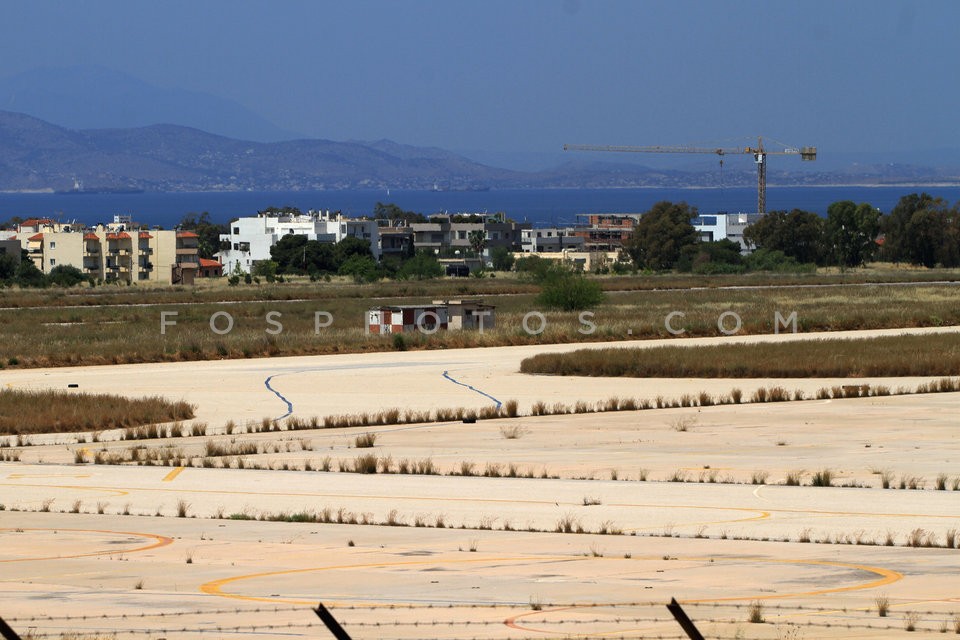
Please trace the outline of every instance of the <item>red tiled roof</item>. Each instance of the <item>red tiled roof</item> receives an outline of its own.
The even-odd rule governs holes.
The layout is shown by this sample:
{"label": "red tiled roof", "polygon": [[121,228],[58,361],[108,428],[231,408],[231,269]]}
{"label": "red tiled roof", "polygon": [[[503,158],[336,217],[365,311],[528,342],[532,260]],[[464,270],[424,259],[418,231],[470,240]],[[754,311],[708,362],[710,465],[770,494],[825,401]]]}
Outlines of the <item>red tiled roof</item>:
{"label": "red tiled roof", "polygon": [[39,241],[43,240],[43,233],[38,233],[33,236],[29,238],[28,237],[28,241]]}
{"label": "red tiled roof", "polygon": [[154,238],[149,233],[140,231],[142,232],[139,232],[139,239],[150,239]]}
{"label": "red tiled roof", "polygon": [[96,234],[92,233],[85,233],[83,237],[84,240],[95,240],[93,241],[99,240],[98,236]]}
{"label": "red tiled roof", "polygon": [[177,233],[177,238],[198,238],[199,236],[195,233],[191,231],[181,231]]}
{"label": "red tiled roof", "polygon": [[21,226],[36,226],[39,224],[47,224],[52,223],[52,219],[41,219],[31,218],[20,223]]}
{"label": "red tiled roof", "polygon": [[223,264],[217,261],[203,258],[199,258],[199,263],[201,268],[210,268],[223,267]]}
{"label": "red tiled roof", "polygon": [[131,239],[131,236],[125,232],[118,233],[109,233],[105,236],[107,240],[114,240]]}

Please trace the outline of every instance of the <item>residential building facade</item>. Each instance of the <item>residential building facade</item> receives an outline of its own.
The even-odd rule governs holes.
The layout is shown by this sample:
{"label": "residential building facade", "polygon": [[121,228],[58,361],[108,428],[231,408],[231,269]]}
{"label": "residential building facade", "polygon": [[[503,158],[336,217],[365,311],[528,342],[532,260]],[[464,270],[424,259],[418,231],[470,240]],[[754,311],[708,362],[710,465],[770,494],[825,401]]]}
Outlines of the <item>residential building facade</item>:
{"label": "residential building facade", "polygon": [[565,251],[582,251],[585,243],[585,237],[576,234],[575,228],[571,227],[564,228],[552,227],[550,228],[540,228],[522,229],[521,234],[521,248],[524,253],[558,252]]}
{"label": "residential building facade", "polygon": [[379,232],[376,220],[347,218],[341,214],[328,211],[311,211],[304,215],[261,213],[254,217],[240,218],[230,223],[230,233],[220,235],[221,251],[215,255],[223,265],[226,273],[238,271],[249,274],[256,262],[271,259],[270,248],[286,235],[305,235],[307,239],[325,243],[335,243],[349,237],[359,238],[369,243],[371,252],[376,260],[380,260]]}
{"label": "residential building facade", "polygon": [[701,241],[708,242],[729,239],[738,243],[741,248],[741,253],[747,253],[752,250],[745,242],[743,238],[744,229],[757,222],[763,214],[751,213],[740,213],[730,214],[722,212],[714,215],[701,215],[690,220],[700,236]]}
{"label": "residential building facade", "polygon": [[141,282],[192,283],[199,264],[197,236],[191,232],[155,230],[126,230],[122,226],[102,225],[92,230],[75,229],[67,231],[37,233],[27,239],[28,256],[42,272],[47,273],[58,266],[65,265],[76,267],[86,275],[106,281]]}
{"label": "residential building facade", "polygon": [[583,250],[608,252],[621,250],[623,246],[632,236],[637,222],[643,214],[639,213],[598,213],[596,214],[580,214],[578,217],[584,220],[575,228],[575,234],[583,239]]}
{"label": "residential building facade", "polygon": [[506,220],[501,214],[490,216],[463,214],[451,215],[443,214],[431,216],[427,223],[412,223],[410,227],[414,234],[414,245],[417,250],[424,250],[439,253],[446,253],[460,251],[465,255],[472,251],[471,234],[475,232],[483,232],[486,251],[498,247],[505,247],[511,250],[519,250],[522,242],[521,232],[532,227],[531,223],[519,223]]}

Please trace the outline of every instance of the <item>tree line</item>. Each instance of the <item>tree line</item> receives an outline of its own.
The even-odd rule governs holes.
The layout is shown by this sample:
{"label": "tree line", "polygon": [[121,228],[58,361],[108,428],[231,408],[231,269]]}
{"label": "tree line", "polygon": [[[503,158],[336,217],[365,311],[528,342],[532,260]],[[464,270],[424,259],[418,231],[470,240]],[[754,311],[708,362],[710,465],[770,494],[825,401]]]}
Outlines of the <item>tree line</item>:
{"label": "tree line", "polygon": [[685,203],[658,202],[638,220],[632,239],[624,245],[624,252],[638,269],[657,271],[674,269],[704,273],[755,270],[812,270],[819,266],[858,267],[871,260],[911,264],[928,267],[960,267],[960,209],[926,193],[903,196],[889,214],[885,215],[870,204],[840,201],[829,204],[826,217],[798,209],[769,212],[744,230],[744,242],[754,251],[746,256],[741,255],[738,243],[728,240],[702,242],[691,221],[698,215],[697,209]]}

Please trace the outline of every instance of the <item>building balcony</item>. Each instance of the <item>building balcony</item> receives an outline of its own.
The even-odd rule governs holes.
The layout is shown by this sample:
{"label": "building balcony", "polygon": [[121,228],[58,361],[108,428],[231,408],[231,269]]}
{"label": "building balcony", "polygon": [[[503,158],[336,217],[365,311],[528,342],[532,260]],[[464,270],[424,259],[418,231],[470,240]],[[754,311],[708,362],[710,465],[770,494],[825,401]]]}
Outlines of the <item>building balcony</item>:
{"label": "building balcony", "polygon": [[143,246],[139,247],[139,253],[143,255],[152,255],[153,253],[153,249],[149,247],[148,247]]}
{"label": "building balcony", "polygon": [[93,256],[99,256],[101,252],[100,251],[99,247],[88,247],[84,249],[84,257]]}
{"label": "building balcony", "polygon": [[198,252],[198,248],[196,247],[189,248],[183,247],[178,247],[176,250],[176,255],[196,255]]}

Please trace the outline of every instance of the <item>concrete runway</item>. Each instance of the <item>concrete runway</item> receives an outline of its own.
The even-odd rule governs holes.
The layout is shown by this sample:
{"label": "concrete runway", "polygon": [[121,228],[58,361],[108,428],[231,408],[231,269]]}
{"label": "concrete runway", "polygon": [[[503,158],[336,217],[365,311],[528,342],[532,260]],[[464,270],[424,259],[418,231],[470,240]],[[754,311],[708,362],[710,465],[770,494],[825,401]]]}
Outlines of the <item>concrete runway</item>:
{"label": "concrete runway", "polygon": [[[112,630],[120,637],[326,637],[309,607],[323,600],[356,638],[678,637],[681,632],[662,605],[675,596],[710,638],[900,638],[913,613],[919,635],[953,631],[953,616],[960,614],[960,549],[944,547],[951,530],[960,529],[960,491],[934,491],[935,476],[960,477],[960,437],[957,394],[924,395],[624,412],[381,428],[374,448],[358,452],[352,438],[372,428],[204,436],[153,441],[78,443],[73,435],[42,438],[22,451],[22,463],[0,463],[0,614],[17,629],[56,636],[67,630]],[[198,403],[198,418],[213,425],[282,414],[290,401],[299,417],[399,407],[483,407],[495,398],[568,403],[618,396],[646,397],[769,386],[776,381],[620,380],[533,378],[516,373],[520,359],[534,353],[578,348],[584,345],[529,347],[2,372],[0,384],[19,388],[62,387],[77,381],[81,390],[166,395]],[[244,459],[273,469],[72,465],[76,447],[114,451],[136,446],[179,446],[186,457],[201,456],[207,441],[286,445]],[[363,453],[413,460],[432,459],[444,474],[468,462],[559,475],[560,479],[362,474],[295,470],[325,458],[348,461]],[[848,487],[782,486],[786,473],[826,469]],[[879,471],[924,480],[924,490],[880,490]],[[358,524],[268,520],[301,513]],[[815,390],[834,382],[789,380],[785,387]],[[766,624],[748,623],[748,606],[761,602]],[[890,598],[890,616],[881,618],[874,610],[878,596]],[[504,438],[501,426],[521,425],[521,438]],[[766,485],[748,484],[758,470],[769,473]],[[912,534],[931,547],[904,546]],[[563,522],[585,533],[557,533]],[[892,387],[924,380],[883,380]],[[680,419],[691,425],[685,433],[672,428]],[[688,482],[665,481],[679,471]]]}

